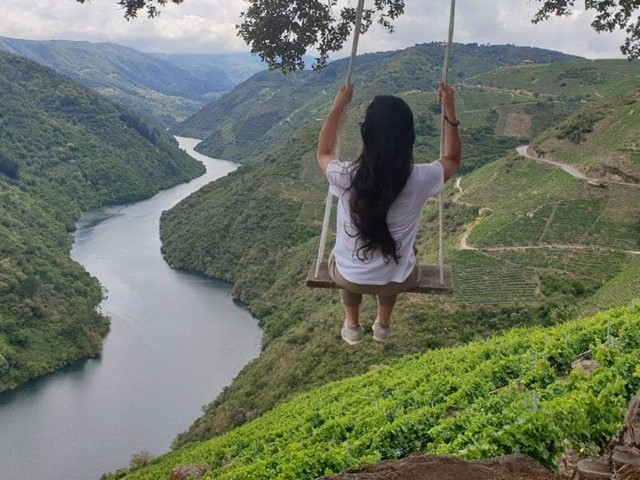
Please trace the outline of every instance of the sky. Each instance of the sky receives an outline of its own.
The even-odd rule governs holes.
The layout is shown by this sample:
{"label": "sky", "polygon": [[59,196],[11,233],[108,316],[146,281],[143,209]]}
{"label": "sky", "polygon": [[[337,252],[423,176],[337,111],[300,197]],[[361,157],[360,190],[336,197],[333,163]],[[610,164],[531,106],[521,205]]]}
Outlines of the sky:
{"label": "sky", "polygon": [[[183,5],[168,5],[157,19],[147,19],[145,14],[132,21],[125,20],[116,0],[91,0],[84,4],[71,0],[2,0],[2,13],[0,17],[0,36],[36,40],[60,39],[118,43],[147,52],[186,53],[220,53],[250,51],[248,47],[237,37],[235,25],[240,22],[240,14],[249,3],[243,0],[185,0]],[[556,18],[534,26],[531,21],[540,0],[457,0],[455,41],[460,43],[509,44],[547,48],[588,58],[623,58],[619,49],[624,40],[624,32],[596,34],[590,26],[593,14],[577,9],[571,17]],[[361,40],[359,49],[360,53],[401,49],[420,43],[445,40],[448,28],[449,0],[406,0],[405,15],[395,22],[395,33],[389,34],[376,25]],[[332,56],[337,58],[349,55],[346,50]],[[340,0],[355,5],[356,0]]]}

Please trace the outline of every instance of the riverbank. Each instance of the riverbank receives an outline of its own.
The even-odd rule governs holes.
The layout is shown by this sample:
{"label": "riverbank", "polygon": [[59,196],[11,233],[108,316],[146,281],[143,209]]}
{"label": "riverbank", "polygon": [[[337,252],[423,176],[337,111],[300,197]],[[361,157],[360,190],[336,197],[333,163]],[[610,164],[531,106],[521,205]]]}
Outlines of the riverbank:
{"label": "riverbank", "polygon": [[[0,478],[64,478],[68,480],[97,479],[104,473],[127,465],[132,454],[143,451],[156,455],[168,450],[173,439],[201,414],[201,406],[217,396],[244,365],[259,354],[262,333],[256,319],[232,301],[229,284],[171,269],[161,257],[158,226],[160,213],[211,181],[221,177],[237,167],[232,163],[210,159],[195,153],[194,157],[207,164],[207,174],[191,182],[163,191],[151,199],[128,205],[98,209],[83,216],[76,231],[72,257],[99,279],[107,294],[99,309],[112,319],[111,331],[105,339],[101,359],[80,361],[69,368],[26,385],[0,398]],[[198,140],[180,138],[181,146],[191,153]]]}

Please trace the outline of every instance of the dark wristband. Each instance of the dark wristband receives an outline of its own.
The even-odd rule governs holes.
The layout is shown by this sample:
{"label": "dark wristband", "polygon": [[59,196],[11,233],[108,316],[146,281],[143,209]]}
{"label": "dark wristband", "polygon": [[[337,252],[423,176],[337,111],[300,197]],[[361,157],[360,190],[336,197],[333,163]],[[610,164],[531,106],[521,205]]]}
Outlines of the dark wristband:
{"label": "dark wristband", "polygon": [[459,120],[451,121],[445,114],[444,118],[449,124],[455,127],[457,127],[460,125],[460,121]]}

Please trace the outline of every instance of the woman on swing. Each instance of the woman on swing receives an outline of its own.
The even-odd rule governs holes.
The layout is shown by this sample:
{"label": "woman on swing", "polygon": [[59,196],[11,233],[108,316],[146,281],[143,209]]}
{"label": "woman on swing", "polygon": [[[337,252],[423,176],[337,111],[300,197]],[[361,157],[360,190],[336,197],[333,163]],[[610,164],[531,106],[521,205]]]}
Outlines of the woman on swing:
{"label": "woman on swing", "polygon": [[461,149],[456,117],[454,93],[450,86],[440,83],[439,97],[445,116],[445,140],[442,158],[432,163],[413,165],[413,147],[415,139],[413,114],[409,106],[402,99],[392,96],[377,96],[368,107],[361,128],[363,151],[354,163],[344,162],[334,158],[333,149],[338,133],[340,118],[353,96],[353,84],[341,86],[322,128],[318,143],[317,156],[320,167],[329,181],[331,193],[338,197],[336,243],[329,260],[329,272],[333,280],[341,289],[341,297],[346,317],[341,332],[342,339],[351,346],[363,341],[363,329],[360,323],[360,306],[363,294],[373,294],[377,296],[378,305],[377,316],[373,325],[373,340],[385,342],[391,333],[392,312],[398,294],[412,289],[418,284],[420,271],[416,259],[414,244],[423,207],[428,198],[437,195],[443,190],[444,182],[453,176],[460,166]]}

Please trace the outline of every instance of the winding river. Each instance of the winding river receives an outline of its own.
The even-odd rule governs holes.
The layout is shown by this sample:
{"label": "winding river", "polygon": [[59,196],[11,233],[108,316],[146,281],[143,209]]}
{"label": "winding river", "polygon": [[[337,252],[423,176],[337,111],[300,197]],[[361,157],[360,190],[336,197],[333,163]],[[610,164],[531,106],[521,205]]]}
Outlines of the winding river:
{"label": "winding river", "polygon": [[148,200],[125,206],[103,208],[87,213],[78,224],[72,256],[100,281],[108,293],[100,309],[112,319],[110,332],[105,340],[102,358],[81,361],[61,371],[29,383],[14,391],[0,395],[0,480],[98,480],[103,473],[127,466],[132,455],[144,451],[155,455],[168,451],[172,440],[201,414],[201,407],[214,399],[244,365],[259,354],[262,333],[255,318],[232,301],[229,284],[170,269],[160,255],[159,218],[161,213],[204,185],[234,170],[234,164],[200,155],[193,150],[198,140],[178,137],[181,148],[206,165],[207,173],[200,178],[164,191]]}

